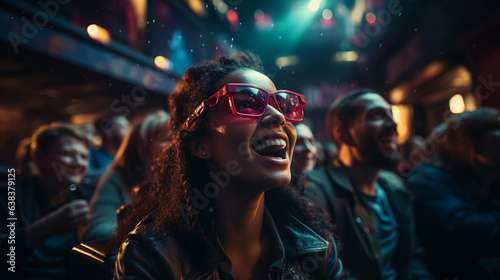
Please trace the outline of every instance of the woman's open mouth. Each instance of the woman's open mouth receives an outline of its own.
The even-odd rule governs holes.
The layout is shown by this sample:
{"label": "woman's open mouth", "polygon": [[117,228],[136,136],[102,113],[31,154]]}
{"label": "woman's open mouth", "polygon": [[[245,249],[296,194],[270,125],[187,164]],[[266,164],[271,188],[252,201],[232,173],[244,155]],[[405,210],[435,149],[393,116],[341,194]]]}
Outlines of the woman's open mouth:
{"label": "woman's open mouth", "polygon": [[287,144],[285,140],[281,138],[273,138],[269,139],[266,139],[261,142],[258,142],[253,145],[252,144],[252,149],[258,154],[262,156],[269,157],[274,157],[278,158],[285,159],[287,151],[286,150]]}

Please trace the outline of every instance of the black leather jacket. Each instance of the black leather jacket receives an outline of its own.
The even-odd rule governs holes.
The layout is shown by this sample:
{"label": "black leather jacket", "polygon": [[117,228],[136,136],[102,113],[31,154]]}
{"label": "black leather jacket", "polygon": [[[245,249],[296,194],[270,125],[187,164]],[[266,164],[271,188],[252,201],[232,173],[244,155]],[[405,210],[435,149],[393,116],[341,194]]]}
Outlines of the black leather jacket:
{"label": "black leather jacket", "polygon": [[[200,272],[196,270],[196,265],[185,249],[181,246],[180,238],[186,238],[172,232],[165,232],[158,234],[152,234],[150,229],[152,218],[146,218],[128,236],[119,251],[115,265],[115,279],[235,279],[229,258],[223,253],[217,260],[216,269]],[[333,239],[328,241],[323,238],[289,213],[284,211],[271,215],[266,208],[265,221],[273,231],[272,252],[273,256],[271,264],[267,270],[269,279],[340,279],[343,275],[342,264],[338,258],[335,244]],[[219,242],[218,249],[223,252]]]}

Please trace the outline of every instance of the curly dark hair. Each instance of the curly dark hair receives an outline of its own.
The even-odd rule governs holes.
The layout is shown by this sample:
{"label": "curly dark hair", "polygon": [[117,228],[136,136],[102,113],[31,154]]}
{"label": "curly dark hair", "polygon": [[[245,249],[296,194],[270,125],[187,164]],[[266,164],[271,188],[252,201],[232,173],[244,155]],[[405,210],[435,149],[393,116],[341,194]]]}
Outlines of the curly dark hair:
{"label": "curly dark hair", "polygon": [[[191,67],[187,70],[179,81],[169,100],[171,111],[170,125],[173,135],[172,143],[157,160],[155,178],[153,184],[138,204],[133,207],[132,214],[120,221],[112,243],[115,248],[124,241],[128,233],[146,216],[153,212],[154,230],[158,232],[170,231],[181,236],[178,240],[186,251],[194,253],[189,255],[194,257],[193,262],[199,264],[198,269],[203,270],[209,269],[216,264],[210,261],[215,259],[216,250],[213,244],[217,244],[211,204],[199,211],[194,207],[193,192],[196,188],[200,191],[211,180],[206,162],[192,155],[190,147],[191,141],[207,133],[207,119],[203,114],[188,127],[182,127],[187,119],[199,104],[218,90],[216,86],[219,81],[228,75],[240,69],[250,69],[262,72],[262,64],[256,56],[248,53],[239,53],[233,57],[222,57],[217,61],[205,62]],[[266,205],[270,209],[287,209],[326,238],[331,238],[328,220],[311,203],[307,203],[300,190],[295,187],[287,187],[270,190],[266,192]],[[185,218],[187,212],[190,218]],[[199,254],[206,251],[206,255]]]}

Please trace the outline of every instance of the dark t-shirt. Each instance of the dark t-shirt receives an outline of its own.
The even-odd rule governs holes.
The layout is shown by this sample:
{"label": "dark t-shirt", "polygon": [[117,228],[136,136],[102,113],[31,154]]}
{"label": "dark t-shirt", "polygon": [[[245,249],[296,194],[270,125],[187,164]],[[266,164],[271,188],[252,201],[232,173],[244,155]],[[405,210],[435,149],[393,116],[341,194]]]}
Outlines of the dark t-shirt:
{"label": "dark t-shirt", "polygon": [[378,239],[380,247],[380,253],[382,257],[382,271],[383,279],[389,280],[392,279],[397,279],[397,273],[395,268],[393,259],[395,255],[398,242],[398,234],[397,223],[385,192],[377,182],[375,185],[376,191],[375,195],[369,195],[362,193],[368,203],[368,205],[372,210],[378,233]]}

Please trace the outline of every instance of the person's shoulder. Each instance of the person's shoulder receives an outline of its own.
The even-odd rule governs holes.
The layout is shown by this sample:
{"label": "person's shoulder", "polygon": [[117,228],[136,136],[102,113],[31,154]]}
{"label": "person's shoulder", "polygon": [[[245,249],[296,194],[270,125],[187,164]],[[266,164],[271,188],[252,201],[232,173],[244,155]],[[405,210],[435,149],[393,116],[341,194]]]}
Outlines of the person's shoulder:
{"label": "person's shoulder", "polygon": [[321,167],[308,171],[304,172],[302,179],[304,187],[304,194],[308,197],[317,200],[319,195],[323,192],[319,190],[329,185],[326,167],[321,165]]}
{"label": "person's shoulder", "polygon": [[131,232],[129,233],[127,238],[140,240],[141,242],[152,243],[162,240],[166,241],[170,239],[174,238],[174,231],[168,230],[158,231],[155,227],[154,219],[154,215],[150,214],[141,220]]}
{"label": "person's shoulder", "polygon": [[395,173],[391,171],[385,170],[380,170],[379,172],[378,179],[379,181],[384,183],[387,187],[389,187],[393,189],[405,190],[406,188],[404,181]]}
{"label": "person's shoulder", "polygon": [[179,246],[172,246],[171,235],[168,231],[158,234],[154,231],[153,223],[150,217],[146,217],[129,233],[119,247],[115,264],[115,274],[120,276],[114,279],[120,279],[125,275],[133,275],[142,279],[147,275],[150,277],[155,274],[155,279],[179,279],[171,275],[174,268],[179,267],[180,263],[177,259],[181,254],[175,249]]}
{"label": "person's shoulder", "polygon": [[388,180],[392,180],[400,182],[404,181],[397,175],[397,174],[392,171],[387,170],[383,169],[379,171],[379,178],[383,178]]}
{"label": "person's shoulder", "polygon": [[428,164],[423,164],[419,166],[418,166],[410,176],[410,178],[415,176],[416,175],[436,176],[440,177],[441,176],[445,176],[448,174],[452,175],[451,174],[449,170]]}
{"label": "person's shoulder", "polygon": [[101,177],[98,182],[96,187],[96,191],[100,193],[103,192],[107,192],[115,190],[119,191],[126,190],[124,181],[119,171],[117,170],[107,170]]}
{"label": "person's shoulder", "polygon": [[328,179],[328,174],[331,172],[339,172],[341,168],[334,163],[331,164],[325,165],[323,165],[318,167],[312,170],[304,172],[304,177],[306,181],[314,183],[318,183],[323,184],[330,179]]}
{"label": "person's shoulder", "polygon": [[319,166],[314,169],[307,171],[304,172],[304,176],[308,178],[313,178],[317,177],[317,175],[321,174],[326,172],[326,166],[324,165],[320,165],[322,166]]}
{"label": "person's shoulder", "polygon": [[155,262],[162,263],[170,267],[156,268],[160,270],[166,269],[169,270],[173,267],[179,267],[180,263],[182,263],[187,266],[190,264],[186,259],[180,257],[186,255],[180,239],[180,233],[174,230],[165,229],[161,230],[157,229],[152,215],[149,215],[139,222],[135,228],[127,236],[121,246],[120,251],[121,258],[125,257],[131,259],[137,258],[142,259],[154,258]]}
{"label": "person's shoulder", "polygon": [[418,167],[408,178],[407,183],[410,188],[415,190],[420,189],[435,189],[440,186],[452,186],[457,189],[461,183],[459,178],[463,178],[466,174],[453,173],[445,168],[441,168],[434,166],[425,164]]}
{"label": "person's shoulder", "polygon": [[434,181],[448,181],[454,178],[454,176],[449,170],[435,166],[426,164],[422,164],[416,168],[408,178],[408,182],[411,183],[422,180],[427,181],[427,180]]}

